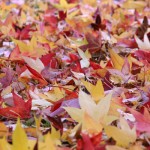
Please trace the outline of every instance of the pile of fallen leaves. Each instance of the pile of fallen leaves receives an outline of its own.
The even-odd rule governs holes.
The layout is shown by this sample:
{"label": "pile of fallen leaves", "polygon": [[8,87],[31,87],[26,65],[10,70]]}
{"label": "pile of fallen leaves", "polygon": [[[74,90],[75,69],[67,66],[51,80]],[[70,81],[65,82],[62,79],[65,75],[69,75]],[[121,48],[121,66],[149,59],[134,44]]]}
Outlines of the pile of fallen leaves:
{"label": "pile of fallen leaves", "polygon": [[32,1],[28,0],[16,0],[4,1],[0,1],[0,150],[101,150],[146,150],[150,149],[150,4],[149,0],[81,0],[36,0]]}

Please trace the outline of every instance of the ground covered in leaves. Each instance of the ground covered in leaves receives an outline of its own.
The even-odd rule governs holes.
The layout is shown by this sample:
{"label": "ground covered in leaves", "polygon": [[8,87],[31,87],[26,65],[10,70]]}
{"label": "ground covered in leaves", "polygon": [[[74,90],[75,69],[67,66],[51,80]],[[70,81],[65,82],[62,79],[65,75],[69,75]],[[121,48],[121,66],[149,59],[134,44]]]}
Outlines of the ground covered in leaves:
{"label": "ground covered in leaves", "polygon": [[32,1],[15,0],[7,1],[0,1],[0,150],[95,150],[146,150],[150,149],[150,4],[149,0],[98,0],[56,0],[42,1],[38,0]]}

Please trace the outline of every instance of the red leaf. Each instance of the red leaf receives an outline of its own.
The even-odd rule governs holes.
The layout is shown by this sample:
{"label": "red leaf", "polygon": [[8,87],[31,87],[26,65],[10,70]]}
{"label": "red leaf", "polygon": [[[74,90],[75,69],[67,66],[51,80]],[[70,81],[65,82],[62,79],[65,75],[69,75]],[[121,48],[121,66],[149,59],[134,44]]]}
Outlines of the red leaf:
{"label": "red leaf", "polygon": [[102,136],[102,135],[101,131],[100,133],[92,137],[91,140],[94,146],[98,146],[100,144]]}
{"label": "red leaf", "polygon": [[47,54],[41,57],[41,60],[44,65],[44,66],[48,66],[49,65],[51,60],[55,55],[55,53],[50,53],[48,54]]}
{"label": "red leaf", "polygon": [[16,94],[14,92],[12,93],[13,95],[14,106],[13,107],[1,108],[0,109],[0,115],[3,116],[10,118],[16,118],[20,117],[22,119],[31,117],[30,116],[31,107],[31,103],[32,101],[30,97],[29,100],[26,102],[20,97]]}
{"label": "red leaf", "polygon": [[89,49],[90,52],[93,53],[100,50],[101,46],[101,35],[99,34],[93,35],[95,34],[87,33],[85,36],[87,40],[88,44],[86,45],[81,46],[80,48],[85,51],[85,50]]}
{"label": "red leaf", "polygon": [[78,97],[77,93],[76,92],[72,92],[72,93],[64,98],[61,99],[54,104],[51,109],[52,112],[58,109],[61,105],[64,100],[68,100],[73,99]]}
{"label": "red leaf", "polygon": [[89,136],[85,134],[82,134],[82,142],[80,139],[77,143],[77,150],[95,150],[95,149],[91,141]]}
{"label": "red leaf", "polygon": [[90,66],[94,69],[102,69],[102,67],[98,64],[92,61],[90,61]]}

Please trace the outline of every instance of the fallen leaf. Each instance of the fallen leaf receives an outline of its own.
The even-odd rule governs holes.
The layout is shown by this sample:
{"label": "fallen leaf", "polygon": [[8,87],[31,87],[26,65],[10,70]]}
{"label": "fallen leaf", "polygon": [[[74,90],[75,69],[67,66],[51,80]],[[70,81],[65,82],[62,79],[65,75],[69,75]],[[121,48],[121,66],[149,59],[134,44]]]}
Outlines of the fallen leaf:
{"label": "fallen leaf", "polygon": [[124,118],[120,118],[120,129],[114,126],[106,126],[104,129],[108,137],[112,137],[116,142],[116,143],[118,146],[127,147],[130,145],[128,144],[135,142],[137,136],[136,133],[135,127],[134,127],[131,129],[127,122]]}
{"label": "fallen leaf", "polygon": [[16,128],[14,132],[13,131],[12,139],[13,143],[12,150],[23,149],[24,150],[28,150],[28,141],[27,136],[23,128],[21,126],[20,121],[18,118]]}
{"label": "fallen leaf", "polygon": [[100,80],[97,81],[96,85],[91,84],[90,82],[84,81],[82,79],[82,82],[83,84],[90,93],[95,102],[99,102],[102,97],[103,99],[104,95],[104,89],[102,83],[102,81]]}

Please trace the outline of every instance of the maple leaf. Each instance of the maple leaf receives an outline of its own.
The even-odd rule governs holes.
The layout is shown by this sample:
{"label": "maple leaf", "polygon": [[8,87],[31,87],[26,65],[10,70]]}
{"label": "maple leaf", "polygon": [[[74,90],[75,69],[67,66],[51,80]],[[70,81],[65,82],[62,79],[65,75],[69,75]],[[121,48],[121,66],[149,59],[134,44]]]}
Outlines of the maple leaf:
{"label": "maple leaf", "polygon": [[150,33],[150,29],[149,27],[144,35],[144,40],[142,41],[135,35],[134,37],[137,43],[139,48],[143,50],[147,50],[146,51],[150,49],[150,42],[148,36],[149,31]]}
{"label": "maple leaf", "polygon": [[100,101],[101,98],[104,97],[104,90],[101,80],[98,80],[95,86],[92,84],[86,81],[82,81],[82,82],[86,88],[90,93],[92,97],[95,101],[96,102]]}
{"label": "maple leaf", "polygon": [[142,114],[139,112],[137,112],[137,111],[130,108],[128,108],[129,110],[133,115],[136,119],[136,129],[141,132],[147,131],[145,132],[150,132],[150,118],[149,113],[147,109],[148,108],[144,108],[144,114]]}
{"label": "maple leaf", "polygon": [[94,133],[98,133],[102,131],[103,126],[101,125],[104,123],[108,124],[109,121],[109,123],[116,119],[116,117],[113,117],[109,120],[108,118],[111,116],[107,116],[110,107],[111,95],[111,94],[108,95],[102,99],[101,100],[96,106],[96,104],[91,97],[92,96],[87,95],[87,94],[80,90],[79,97],[79,102],[81,109],[77,108],[69,107],[64,107],[64,109],[68,112],[72,119],[73,119],[79,123],[80,124],[82,124],[82,130],[92,134]]}
{"label": "maple leaf", "polygon": [[147,60],[150,64],[150,52],[145,51],[141,50],[137,50],[136,52],[135,50],[135,56],[136,56],[141,60]]}
{"label": "maple leaf", "polygon": [[80,59],[80,62],[81,68],[85,68],[89,67],[90,63],[89,60],[84,53],[84,52],[79,49],[78,48],[78,52],[80,56],[82,59],[81,61]]}
{"label": "maple leaf", "polygon": [[20,119],[18,119],[17,122],[16,127],[12,135],[12,140],[13,144],[11,150],[15,150],[20,149],[26,150],[33,149],[36,143],[36,141],[28,139],[24,129],[22,127],[20,121]]}
{"label": "maple leaf", "polygon": [[65,0],[60,0],[60,3],[58,4],[51,4],[58,9],[63,10],[67,10],[72,8],[76,6],[78,4],[72,4],[74,3],[68,4],[69,3]]}
{"label": "maple leaf", "polygon": [[0,149],[3,150],[11,150],[11,145],[8,143],[7,142],[6,138],[4,136],[1,140],[0,138]]}
{"label": "maple leaf", "polygon": [[15,118],[19,117],[23,119],[24,118],[28,118],[30,117],[31,105],[31,101],[32,101],[30,97],[29,100],[26,102],[13,91],[13,98],[14,106],[10,107],[2,108],[1,106],[0,111],[0,115],[10,118]]}
{"label": "maple leaf", "polygon": [[47,50],[42,47],[39,47],[38,42],[38,36],[37,38],[34,34],[34,36],[32,36],[31,41],[27,44],[24,42],[20,40],[13,39],[13,42],[17,45],[18,45],[20,51],[22,55],[26,56],[35,57],[41,57],[41,56],[46,54],[47,52]]}
{"label": "maple leaf", "polygon": [[39,73],[41,73],[41,72],[44,68],[44,64],[42,62],[39,58],[36,58],[36,60],[33,59],[28,57],[23,56],[24,61],[28,64],[28,66],[35,70]]}
{"label": "maple leaf", "polygon": [[120,120],[120,129],[116,127],[112,126],[108,126],[104,127],[104,129],[106,133],[109,137],[111,137],[115,140],[117,145],[119,146],[128,147],[129,145],[129,143],[131,143],[135,142],[137,136],[136,135],[136,131],[134,126],[131,130],[130,127],[125,119],[121,117]]}
{"label": "maple leaf", "polygon": [[84,50],[84,51],[88,49],[91,53],[93,53],[100,50],[101,46],[101,37],[98,33],[98,36],[94,37],[96,36],[94,36],[90,33],[86,33],[85,36],[88,43],[89,44],[79,47]]}
{"label": "maple leaf", "polygon": [[16,38],[20,39],[18,40],[22,40],[29,39],[31,37],[30,33],[35,31],[35,30],[31,28],[31,25],[27,25],[27,26],[21,28],[15,24],[13,24],[13,26],[16,32],[17,36]]}
{"label": "maple leaf", "polygon": [[15,72],[10,68],[8,67],[6,68],[2,68],[2,72],[4,72],[4,76],[0,78],[0,82],[3,88],[5,88],[11,84],[13,80]]}
{"label": "maple leaf", "polygon": [[121,57],[111,49],[109,49],[109,55],[110,53],[111,60],[113,64],[115,69],[121,70],[124,63],[124,59]]}
{"label": "maple leaf", "polygon": [[101,19],[100,15],[97,15],[95,22],[96,23],[92,23],[91,25],[94,30],[97,30],[102,29],[102,30],[106,28],[107,27],[103,24],[101,24]]}
{"label": "maple leaf", "polygon": [[130,65],[131,66],[127,58],[125,58],[124,63],[122,67],[121,71],[116,69],[108,69],[108,70],[112,76],[110,76],[110,80],[114,83],[116,84],[120,83],[122,84],[127,83],[134,82],[134,78],[135,79],[133,75],[132,76],[131,71],[130,67],[131,69]]}
{"label": "maple leaf", "polygon": [[64,89],[59,87],[57,83],[55,82],[54,86],[52,91],[46,92],[42,95],[41,93],[41,97],[45,97],[43,98],[47,99],[52,102],[55,102],[61,99],[62,98],[64,98],[66,94]]}
{"label": "maple leaf", "polygon": [[59,138],[60,140],[60,131],[57,131],[53,126],[51,129],[51,133],[47,133],[44,137],[44,140],[43,141],[39,140],[38,143],[38,148],[41,150],[45,150],[49,149],[49,146],[52,150],[56,150],[56,146],[59,145],[61,145]]}
{"label": "maple leaf", "polygon": [[148,19],[145,15],[142,23],[140,27],[139,26],[136,32],[136,35],[141,39],[143,39],[144,35],[147,30],[149,25],[148,23]]}
{"label": "maple leaf", "polygon": [[21,127],[20,120],[18,119],[15,131],[13,132],[12,139],[13,143],[12,150],[20,149],[27,150],[28,150],[28,141],[27,136],[23,128]]}
{"label": "maple leaf", "polygon": [[101,139],[101,133],[96,135],[92,137],[89,137],[89,135],[85,134],[82,133],[81,135],[82,139],[79,139],[77,142],[77,150],[83,149],[90,150],[94,150],[99,143],[100,143]]}

